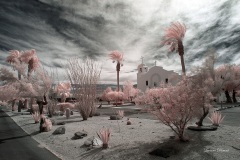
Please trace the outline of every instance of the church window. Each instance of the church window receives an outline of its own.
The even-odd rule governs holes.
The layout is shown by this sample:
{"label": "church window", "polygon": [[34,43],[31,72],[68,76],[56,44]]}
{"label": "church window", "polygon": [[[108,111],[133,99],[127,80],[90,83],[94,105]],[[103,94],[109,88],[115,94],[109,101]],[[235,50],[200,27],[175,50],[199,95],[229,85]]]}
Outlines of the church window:
{"label": "church window", "polygon": [[146,81],[146,86],[148,86],[148,81]]}
{"label": "church window", "polygon": [[165,81],[165,83],[168,83],[168,78],[166,78]]}
{"label": "church window", "polygon": [[142,72],[142,68],[140,68],[140,72]]}

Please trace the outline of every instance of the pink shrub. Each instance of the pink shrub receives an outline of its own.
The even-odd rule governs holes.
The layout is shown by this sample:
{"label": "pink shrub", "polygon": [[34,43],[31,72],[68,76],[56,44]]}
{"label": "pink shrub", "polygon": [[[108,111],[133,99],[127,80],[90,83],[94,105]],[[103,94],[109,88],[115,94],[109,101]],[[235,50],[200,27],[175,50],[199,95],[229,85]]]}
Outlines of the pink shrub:
{"label": "pink shrub", "polygon": [[75,104],[69,103],[59,103],[58,105],[57,103],[57,108],[58,106],[59,110],[64,112],[68,107],[69,109],[72,110],[75,108]]}
{"label": "pink shrub", "polygon": [[42,126],[44,128],[45,128],[46,133],[47,132],[51,130],[52,128],[52,123],[50,119],[44,118],[44,122]]}
{"label": "pink shrub", "polygon": [[145,94],[141,96],[136,99],[136,103],[142,105],[147,104],[149,105],[148,110],[148,111],[154,115],[164,124],[170,127],[178,136],[181,141],[185,141],[186,140],[184,136],[184,131],[187,124],[193,117],[195,112],[194,112],[196,104],[196,100],[198,97],[192,89],[191,83],[190,85],[187,80],[185,80],[174,86],[169,85],[165,87],[167,88],[159,88],[151,89],[147,90]]}
{"label": "pink shrub", "polygon": [[32,114],[32,118],[34,119],[35,123],[39,123],[40,119],[40,115],[39,112],[34,112],[34,114]]}
{"label": "pink shrub", "polygon": [[119,91],[120,92],[116,91],[111,91],[107,93],[106,97],[111,101],[116,101],[114,102],[122,101],[124,98],[124,93]]}
{"label": "pink shrub", "polygon": [[124,116],[124,110],[118,110],[117,112],[116,110],[117,115],[118,115],[123,118]]}
{"label": "pink shrub", "polygon": [[216,111],[215,111],[209,116],[211,117],[208,117],[210,121],[211,121],[213,125],[218,126],[219,126],[219,125],[224,118],[225,117],[222,117],[221,113]]}
{"label": "pink shrub", "polygon": [[108,144],[110,139],[110,134],[111,134],[110,130],[106,128],[103,128],[98,131],[100,132],[97,132],[98,137],[100,138],[103,143],[103,147],[102,145],[103,149],[107,149],[108,148]]}

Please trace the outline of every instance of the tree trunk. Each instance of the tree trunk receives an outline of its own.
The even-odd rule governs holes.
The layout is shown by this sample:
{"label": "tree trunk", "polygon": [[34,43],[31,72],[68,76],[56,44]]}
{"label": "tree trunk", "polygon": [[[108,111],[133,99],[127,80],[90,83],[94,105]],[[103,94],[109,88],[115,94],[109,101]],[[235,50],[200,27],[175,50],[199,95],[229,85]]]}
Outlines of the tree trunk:
{"label": "tree trunk", "polygon": [[227,103],[232,103],[232,100],[228,91],[226,89],[225,94],[227,101]]}
{"label": "tree trunk", "polygon": [[182,71],[182,75],[186,75],[185,66],[184,59],[183,54],[184,56],[184,48],[182,42],[183,41],[178,41],[178,51],[181,61]]}
{"label": "tree trunk", "polygon": [[16,101],[15,98],[12,102],[12,111],[14,111],[15,101]]}
{"label": "tree trunk", "polygon": [[203,120],[205,119],[209,112],[209,110],[206,111],[205,110],[202,116],[201,116],[198,122],[195,123],[199,126],[203,126]]}
{"label": "tree trunk", "polygon": [[28,109],[28,99],[25,99],[24,102],[24,109]]}
{"label": "tree trunk", "polygon": [[19,100],[18,107],[18,112],[21,112],[22,107],[23,109],[23,104],[22,100]]}
{"label": "tree trunk", "polygon": [[232,98],[234,103],[237,103],[236,94],[237,93],[234,89],[232,93]]}
{"label": "tree trunk", "polygon": [[38,106],[39,108],[39,112],[41,116],[40,125],[40,132],[44,132],[45,130],[44,126],[43,128],[44,120],[42,113],[43,115],[43,105],[47,105],[48,104],[45,94],[43,98],[45,99],[43,100],[37,101]]}
{"label": "tree trunk", "polygon": [[30,110],[30,114],[34,114],[33,105],[34,98],[31,97],[30,99],[29,106]]}
{"label": "tree trunk", "polygon": [[183,134],[184,133],[179,133],[178,138],[179,136],[179,141],[184,142],[185,142],[185,140]]}
{"label": "tree trunk", "polygon": [[19,71],[18,72],[18,79],[21,80],[21,75]]}

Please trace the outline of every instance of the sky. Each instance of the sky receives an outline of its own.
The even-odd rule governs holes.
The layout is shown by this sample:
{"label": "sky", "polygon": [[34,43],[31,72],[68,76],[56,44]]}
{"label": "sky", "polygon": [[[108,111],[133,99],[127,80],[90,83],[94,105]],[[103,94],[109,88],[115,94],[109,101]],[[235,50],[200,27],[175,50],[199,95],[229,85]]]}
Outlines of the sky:
{"label": "sky", "polygon": [[67,81],[65,68],[69,58],[74,58],[78,57],[83,60],[87,57],[94,59],[102,65],[100,84],[116,84],[116,65],[108,58],[108,54],[113,50],[117,50],[124,54],[123,66],[120,72],[120,85],[126,80],[130,80],[135,84],[137,80],[137,67],[141,62],[141,57],[144,57],[144,62],[148,67],[152,67],[155,63],[167,70],[173,70],[181,75],[181,67],[179,55],[175,52],[169,53],[168,48],[160,43],[164,34],[164,29],[168,27],[171,23],[176,21],[186,24],[187,30],[183,42],[185,52],[184,56],[187,73],[191,67],[201,65],[206,55],[209,54],[209,50],[213,51],[218,55],[217,65],[228,63],[235,64],[240,64],[240,13],[238,10],[240,7],[240,0],[135,0],[0,0],[0,67],[9,66],[5,61],[9,50],[22,50],[35,49],[42,65],[45,69],[57,71],[59,81]]}

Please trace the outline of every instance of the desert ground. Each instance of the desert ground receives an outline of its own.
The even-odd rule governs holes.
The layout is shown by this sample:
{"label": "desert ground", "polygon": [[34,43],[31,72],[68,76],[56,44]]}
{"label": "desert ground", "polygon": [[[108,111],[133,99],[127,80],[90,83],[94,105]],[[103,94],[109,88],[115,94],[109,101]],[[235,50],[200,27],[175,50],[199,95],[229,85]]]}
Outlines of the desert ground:
{"label": "desert ground", "polygon": [[[54,116],[51,120],[55,121],[55,124],[59,122],[65,122],[65,125],[53,125],[52,130],[48,132],[39,133],[39,124],[35,124],[33,119],[29,113],[24,109],[20,114],[16,111],[12,111],[6,108],[4,110],[21,128],[40,144],[40,147],[45,147],[57,156],[64,160],[137,160],[154,160],[165,159],[165,158],[148,154],[155,149],[160,148],[170,149],[175,151],[172,156],[167,158],[171,160],[188,159],[200,160],[207,159],[226,160],[224,159],[234,160],[238,160],[240,156],[240,128],[236,121],[239,121],[240,107],[229,108],[221,111],[226,117],[216,131],[193,131],[186,129],[185,135],[189,138],[190,142],[180,142],[173,138],[174,134],[172,130],[158,121],[155,117],[148,113],[141,111],[139,107],[128,105],[116,107],[111,105],[104,105],[96,111],[100,113],[100,116],[95,116],[83,122],[80,115],[76,110],[74,113],[68,120],[65,115],[61,116]],[[97,132],[103,127],[109,128],[111,131],[111,135],[108,149],[102,149],[101,146],[88,147],[83,144],[88,138],[97,137]],[[125,110],[125,117],[121,120],[110,120],[108,117],[120,109]],[[81,139],[73,140],[74,133],[83,130],[88,133],[87,137]],[[52,134],[57,128],[63,126],[66,128],[65,134],[57,135]],[[206,118],[204,122],[205,125],[211,125],[210,121]],[[131,125],[126,125],[127,121],[128,117],[132,123]],[[194,120],[188,125],[195,125]]]}

